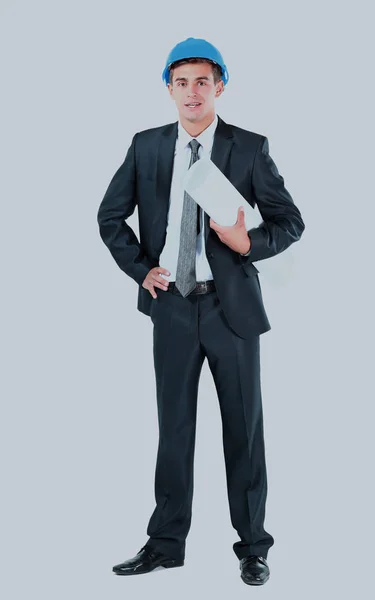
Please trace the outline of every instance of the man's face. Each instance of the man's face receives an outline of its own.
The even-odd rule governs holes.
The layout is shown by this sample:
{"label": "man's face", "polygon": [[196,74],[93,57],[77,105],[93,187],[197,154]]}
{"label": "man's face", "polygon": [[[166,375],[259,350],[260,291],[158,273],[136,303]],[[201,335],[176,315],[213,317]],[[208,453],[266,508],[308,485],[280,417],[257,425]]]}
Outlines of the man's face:
{"label": "man's face", "polygon": [[[174,69],[173,76],[173,82],[168,84],[168,88],[171,95],[175,101],[181,120],[186,120],[193,123],[204,121],[214,118],[215,112],[214,101],[222,92],[224,88],[224,83],[221,79],[215,86],[211,65],[207,63],[187,63],[179,66]],[[194,103],[200,103],[195,107],[187,106]]]}

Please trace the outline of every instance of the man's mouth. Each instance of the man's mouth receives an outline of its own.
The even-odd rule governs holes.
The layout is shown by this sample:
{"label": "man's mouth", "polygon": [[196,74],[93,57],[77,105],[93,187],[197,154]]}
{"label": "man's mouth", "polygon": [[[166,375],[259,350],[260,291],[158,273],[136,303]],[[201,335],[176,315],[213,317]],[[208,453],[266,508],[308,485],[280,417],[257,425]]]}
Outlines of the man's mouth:
{"label": "man's mouth", "polygon": [[193,103],[185,104],[188,108],[196,108],[196,107],[201,105],[201,103],[197,102]]}

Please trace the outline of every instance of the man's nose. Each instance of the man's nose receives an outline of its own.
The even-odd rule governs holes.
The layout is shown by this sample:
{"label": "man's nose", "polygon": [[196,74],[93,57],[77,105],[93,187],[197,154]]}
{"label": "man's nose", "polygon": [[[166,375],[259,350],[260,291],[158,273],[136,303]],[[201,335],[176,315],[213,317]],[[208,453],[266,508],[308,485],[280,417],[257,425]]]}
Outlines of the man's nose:
{"label": "man's nose", "polygon": [[195,88],[192,88],[188,89],[188,96],[193,96],[194,98],[197,94],[194,89]]}

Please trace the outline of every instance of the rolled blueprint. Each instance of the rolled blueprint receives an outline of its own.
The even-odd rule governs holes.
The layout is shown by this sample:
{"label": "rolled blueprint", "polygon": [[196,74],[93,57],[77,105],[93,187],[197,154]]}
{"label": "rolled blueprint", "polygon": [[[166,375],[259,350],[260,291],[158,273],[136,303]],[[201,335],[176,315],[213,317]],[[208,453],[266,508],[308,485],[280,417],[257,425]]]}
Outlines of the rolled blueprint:
{"label": "rolled blueprint", "polygon": [[[210,159],[205,157],[198,160],[188,169],[182,180],[182,186],[202,209],[218,224],[226,226],[235,225],[237,218],[238,208],[243,205],[246,229],[248,230],[261,224],[263,220],[258,208],[253,208],[220,170]],[[294,262],[290,246],[289,248],[273,257],[254,262],[260,274],[264,274],[269,282],[273,285],[279,286],[286,282],[291,275]]]}

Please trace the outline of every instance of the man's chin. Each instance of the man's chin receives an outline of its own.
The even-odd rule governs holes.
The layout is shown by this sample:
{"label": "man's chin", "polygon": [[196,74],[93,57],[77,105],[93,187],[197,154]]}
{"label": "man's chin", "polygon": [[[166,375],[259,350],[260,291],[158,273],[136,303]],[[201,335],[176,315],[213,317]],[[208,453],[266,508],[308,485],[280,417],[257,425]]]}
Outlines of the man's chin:
{"label": "man's chin", "polygon": [[186,120],[190,121],[195,122],[202,119],[203,118],[203,114],[201,113],[191,113],[183,111],[183,116]]}

